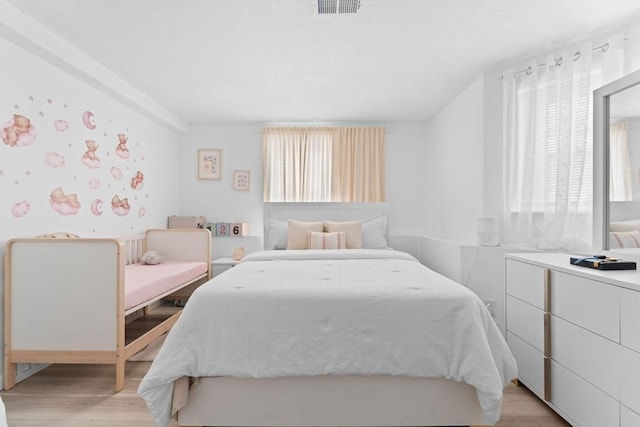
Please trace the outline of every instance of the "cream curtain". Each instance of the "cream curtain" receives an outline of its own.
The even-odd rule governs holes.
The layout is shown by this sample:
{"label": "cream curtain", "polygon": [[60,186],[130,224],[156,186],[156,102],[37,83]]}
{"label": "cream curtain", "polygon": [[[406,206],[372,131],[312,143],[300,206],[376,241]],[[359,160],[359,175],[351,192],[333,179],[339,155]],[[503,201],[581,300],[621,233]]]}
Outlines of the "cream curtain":
{"label": "cream curtain", "polygon": [[333,143],[332,192],[332,201],[341,202],[385,202],[385,168],[384,127],[372,127],[370,128],[339,128],[335,129],[336,136]]}
{"label": "cream curtain", "polygon": [[264,128],[263,135],[264,194],[264,202],[380,202],[385,200],[385,177],[384,128],[315,128],[290,127],[292,128]]}

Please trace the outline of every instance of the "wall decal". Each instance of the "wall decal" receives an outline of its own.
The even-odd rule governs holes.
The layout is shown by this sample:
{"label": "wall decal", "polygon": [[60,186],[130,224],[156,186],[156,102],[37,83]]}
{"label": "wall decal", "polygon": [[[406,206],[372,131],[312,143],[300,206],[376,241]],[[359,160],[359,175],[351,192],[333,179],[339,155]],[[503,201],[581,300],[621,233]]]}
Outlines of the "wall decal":
{"label": "wall decal", "polygon": [[63,215],[75,215],[80,209],[81,205],[77,198],[77,194],[70,194],[66,195],[63,190],[59,186],[51,192],[50,197],[50,204],[53,210]]}
{"label": "wall decal", "polygon": [[136,174],[131,180],[131,188],[135,190],[138,189],[142,189],[144,186],[144,176],[142,172],[138,170]]}
{"label": "wall decal", "polygon": [[12,215],[17,218],[25,216],[28,212],[30,208],[30,204],[26,201],[23,201],[16,204],[12,207]]}
{"label": "wall decal", "polygon": [[111,174],[115,180],[122,180],[123,176],[123,174],[121,170],[117,167],[116,168],[115,166],[111,168]]}
{"label": "wall decal", "polygon": [[61,167],[65,165],[65,157],[62,155],[58,153],[52,152],[46,152],[44,158],[44,163],[49,166],[55,168]]}
{"label": "wall decal", "polygon": [[[143,164],[144,154],[156,161],[155,153],[145,153],[146,144],[137,138],[142,128],[129,129],[127,115],[109,118],[109,112],[98,108],[102,105],[89,98],[89,103],[83,106],[74,106],[73,102],[62,103],[63,95],[39,91],[30,95],[16,88],[10,96],[16,97],[0,115],[0,151],[2,155],[0,166],[0,181],[7,185],[7,203],[4,208],[5,216],[25,227],[31,220],[36,224],[55,224],[59,216],[76,216],[79,228],[90,224],[95,232],[114,226],[115,216],[127,218],[133,205],[134,213],[128,221],[133,229],[147,220],[147,208],[139,206],[144,198],[148,204],[154,199],[145,188],[146,180],[156,172],[155,163]],[[114,215],[104,214],[110,201]],[[10,150],[14,147],[24,147],[35,145],[27,150]],[[23,216],[28,220],[19,220]]]}
{"label": "wall decal", "polygon": [[84,165],[90,168],[95,169],[100,167],[100,161],[96,154],[97,149],[100,146],[96,144],[94,140],[84,140],[87,147],[87,151],[82,155],[81,160]]}
{"label": "wall decal", "polygon": [[30,119],[22,115],[14,114],[14,117],[12,118],[2,126],[1,136],[4,143],[10,146],[25,146],[33,144],[35,141],[36,132],[35,128],[31,123]]}
{"label": "wall decal", "polygon": [[119,132],[118,137],[119,142],[116,148],[116,153],[119,157],[124,159],[128,159],[130,155],[130,153],[126,145],[128,139],[126,135]]}
{"label": "wall decal", "polygon": [[[84,125],[89,129],[93,130],[96,126],[94,120],[94,114],[90,111],[86,111],[83,113],[82,120]],[[106,137],[106,132],[105,135]]]}
{"label": "wall decal", "polygon": [[95,216],[99,216],[102,215],[102,200],[100,199],[96,199],[92,201],[91,206],[91,211]]}
{"label": "wall decal", "polygon": [[127,198],[120,199],[118,195],[115,195],[112,199],[111,206],[112,204],[112,209],[115,214],[119,216],[123,216],[128,215],[131,207],[129,203]]}
{"label": "wall decal", "polygon": [[69,129],[69,123],[63,120],[55,120],[54,123],[54,129],[59,132],[64,132]]}

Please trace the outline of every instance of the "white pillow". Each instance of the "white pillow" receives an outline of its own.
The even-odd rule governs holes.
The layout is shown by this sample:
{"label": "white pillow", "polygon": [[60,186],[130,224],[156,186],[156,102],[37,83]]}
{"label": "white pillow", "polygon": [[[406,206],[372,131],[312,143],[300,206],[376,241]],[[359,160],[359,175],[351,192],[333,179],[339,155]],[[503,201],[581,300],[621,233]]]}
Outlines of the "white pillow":
{"label": "white pillow", "polygon": [[388,249],[388,245],[386,239],[386,216],[379,216],[367,221],[362,224],[362,248],[369,249]]}
{"label": "white pillow", "polygon": [[609,249],[624,248],[640,248],[640,231],[634,230],[635,231],[611,232],[609,234]]}
{"label": "white pillow", "polygon": [[287,249],[288,237],[288,222],[284,220],[267,219],[264,224],[265,232],[264,237],[265,239],[264,244],[264,248],[270,250],[274,249],[279,250]]}
{"label": "white pillow", "polygon": [[362,248],[362,221],[357,221],[339,222],[325,221],[325,230],[330,233],[337,232],[346,232],[346,249],[358,249]]}
{"label": "white pillow", "polygon": [[346,249],[346,232],[308,232],[308,249]]}
{"label": "white pillow", "polygon": [[640,231],[640,220],[628,220],[626,221],[611,222],[609,226],[609,231],[614,232]]}
{"label": "white pillow", "polygon": [[290,250],[303,249],[307,249],[308,243],[307,244],[308,232],[323,232],[323,222],[307,222],[292,220],[288,220],[288,240],[286,248]]}

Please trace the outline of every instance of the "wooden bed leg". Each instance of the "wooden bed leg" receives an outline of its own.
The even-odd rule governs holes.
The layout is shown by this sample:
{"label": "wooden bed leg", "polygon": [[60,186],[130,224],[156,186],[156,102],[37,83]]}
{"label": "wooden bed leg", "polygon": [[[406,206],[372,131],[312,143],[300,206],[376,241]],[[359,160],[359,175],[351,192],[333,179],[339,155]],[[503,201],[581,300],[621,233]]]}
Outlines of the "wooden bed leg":
{"label": "wooden bed leg", "polygon": [[4,389],[7,390],[12,388],[16,385],[16,381],[17,363],[11,363],[7,362],[8,357],[9,356],[5,355],[4,372]]}
{"label": "wooden bed leg", "polygon": [[124,389],[125,385],[125,375],[126,361],[122,355],[120,355],[117,360],[116,365],[116,379],[115,392],[119,392]]}

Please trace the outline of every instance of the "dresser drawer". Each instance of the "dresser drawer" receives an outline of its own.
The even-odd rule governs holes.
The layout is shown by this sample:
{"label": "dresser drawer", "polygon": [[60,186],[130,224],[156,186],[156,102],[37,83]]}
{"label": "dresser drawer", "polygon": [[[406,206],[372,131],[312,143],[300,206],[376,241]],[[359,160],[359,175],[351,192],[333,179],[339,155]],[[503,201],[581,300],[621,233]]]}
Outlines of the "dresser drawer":
{"label": "dresser drawer", "polygon": [[640,292],[626,289],[621,289],[621,344],[638,352],[640,352]]}
{"label": "dresser drawer", "polygon": [[627,406],[636,412],[640,414],[640,354],[624,347],[621,347],[621,380],[620,397],[621,403]]}
{"label": "dresser drawer", "polygon": [[506,298],[507,329],[512,333],[531,345],[541,352],[544,352],[544,319],[542,310],[509,295]]}
{"label": "dresser drawer", "polygon": [[640,427],[640,414],[637,413],[626,407],[623,404],[621,407],[621,422],[620,427]]}
{"label": "dresser drawer", "polygon": [[551,382],[552,386],[551,403],[577,424],[581,427],[614,427],[620,425],[620,403],[591,384],[552,360],[551,365]]}
{"label": "dresser drawer", "polygon": [[600,282],[551,270],[551,312],[555,315],[596,333],[618,343],[620,342],[620,289]]}
{"label": "dresser drawer", "polygon": [[511,295],[524,301],[540,309],[544,309],[544,285],[546,269],[541,267],[509,259],[506,259],[506,278],[507,294]]}
{"label": "dresser drawer", "polygon": [[507,343],[516,361],[518,370],[518,380],[524,384],[535,394],[543,400],[544,386],[544,359],[543,354],[521,339],[508,331],[506,334],[507,339]]}
{"label": "dresser drawer", "polygon": [[618,400],[620,392],[621,357],[619,345],[609,340],[557,317],[551,315],[551,356],[553,360]]}

